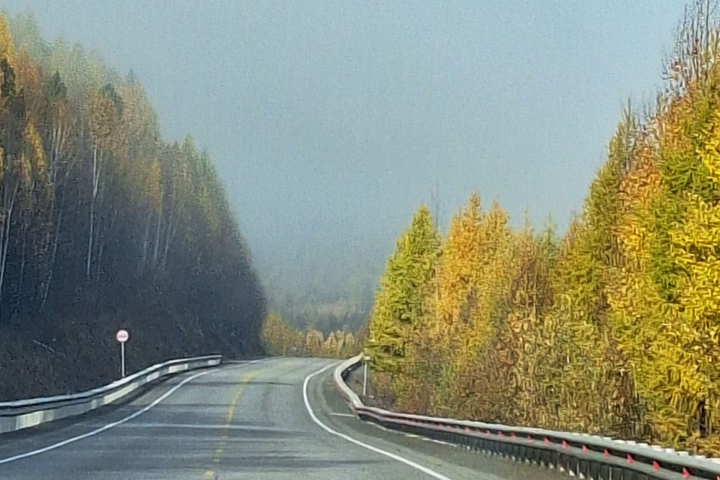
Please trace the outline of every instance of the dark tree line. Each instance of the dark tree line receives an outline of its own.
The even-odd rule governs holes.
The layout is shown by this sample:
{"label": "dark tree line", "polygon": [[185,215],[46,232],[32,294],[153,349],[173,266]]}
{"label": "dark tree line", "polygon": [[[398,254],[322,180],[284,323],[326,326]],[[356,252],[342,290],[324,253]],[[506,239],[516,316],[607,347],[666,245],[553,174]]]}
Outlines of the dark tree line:
{"label": "dark tree line", "polygon": [[76,46],[43,42],[31,17],[0,18],[0,372],[0,398],[11,398],[75,390],[101,384],[115,378],[120,367],[112,334],[120,327],[129,329],[128,364],[130,372],[171,357],[217,352],[232,356],[260,353],[260,327],[266,311],[264,295],[250,261],[250,255],[211,160],[187,138],[180,144],[162,140],[154,111],[134,74],[122,78]]}

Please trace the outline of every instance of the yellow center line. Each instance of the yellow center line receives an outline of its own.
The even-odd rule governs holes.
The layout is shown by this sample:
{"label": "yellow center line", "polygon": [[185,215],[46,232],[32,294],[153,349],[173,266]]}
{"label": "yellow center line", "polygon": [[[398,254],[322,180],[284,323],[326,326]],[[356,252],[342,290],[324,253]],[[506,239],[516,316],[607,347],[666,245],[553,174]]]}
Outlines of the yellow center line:
{"label": "yellow center line", "polygon": [[[217,464],[221,463],[226,445],[226,441],[228,437],[228,430],[231,426],[235,411],[238,403],[245,388],[251,379],[258,375],[260,372],[245,375],[240,382],[231,401],[227,414],[223,432],[220,440],[217,446],[212,459],[212,464]],[[216,478],[214,470],[210,468],[205,471],[204,477],[208,478]]]}

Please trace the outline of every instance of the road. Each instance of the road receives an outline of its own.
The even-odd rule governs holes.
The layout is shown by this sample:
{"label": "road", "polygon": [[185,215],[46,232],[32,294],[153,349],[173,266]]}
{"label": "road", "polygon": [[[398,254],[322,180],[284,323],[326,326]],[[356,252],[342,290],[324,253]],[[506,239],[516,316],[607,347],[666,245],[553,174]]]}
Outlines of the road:
{"label": "road", "polygon": [[4,435],[0,444],[0,480],[36,480],[131,479],[135,480],[234,479],[294,479],[303,478],[323,480],[386,479],[496,480],[557,479],[559,474],[539,468],[469,452],[457,447],[385,430],[354,418],[332,384],[332,359],[275,358],[223,366],[218,369],[186,373],[162,384],[120,407],[89,415],[80,420],[59,422],[25,432]]}

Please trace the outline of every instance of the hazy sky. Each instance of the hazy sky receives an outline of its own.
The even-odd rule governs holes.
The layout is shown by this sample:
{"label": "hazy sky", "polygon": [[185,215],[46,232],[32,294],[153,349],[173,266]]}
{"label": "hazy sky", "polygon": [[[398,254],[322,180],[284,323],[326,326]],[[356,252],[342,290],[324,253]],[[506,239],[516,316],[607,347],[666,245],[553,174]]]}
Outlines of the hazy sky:
{"label": "hazy sky", "polygon": [[277,261],[304,248],[320,258],[329,250],[353,250],[347,240],[373,243],[388,251],[420,202],[429,200],[433,183],[439,182],[445,222],[476,189],[487,204],[496,196],[516,219],[527,206],[537,224],[551,210],[563,229],[572,210],[579,210],[594,173],[604,160],[606,147],[627,98],[648,99],[660,83],[663,53],[670,51],[674,30],[687,2],[679,0],[454,1],[342,0],[333,1],[207,0],[0,0],[0,6],[11,13],[32,10],[46,39],[61,36],[100,52],[110,66],[125,74],[131,68],[138,74],[159,114],[164,135],[175,140],[190,132],[216,161],[240,218],[241,228],[256,253],[275,251]]}

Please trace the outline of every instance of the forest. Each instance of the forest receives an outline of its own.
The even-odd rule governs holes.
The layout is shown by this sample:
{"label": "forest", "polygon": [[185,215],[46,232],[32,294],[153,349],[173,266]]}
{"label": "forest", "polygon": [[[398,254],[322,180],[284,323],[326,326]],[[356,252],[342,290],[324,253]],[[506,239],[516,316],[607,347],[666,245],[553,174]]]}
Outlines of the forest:
{"label": "forest", "polygon": [[[372,308],[374,292],[378,285],[383,266],[385,251],[380,254],[373,248],[377,246],[369,242],[348,246],[347,250],[327,248],[327,253],[320,258],[316,255],[298,253],[294,255],[276,253],[265,259],[266,252],[258,252],[253,258],[260,272],[268,296],[268,308],[294,328],[300,330],[317,330],[326,334],[340,330],[356,331],[366,324]],[[307,249],[318,248],[317,244],[311,245]],[[286,249],[292,249],[290,244]]]}
{"label": "forest", "polygon": [[263,324],[261,336],[264,350],[268,355],[277,356],[286,356],[323,357],[344,359],[358,354],[362,349],[362,345],[367,337],[368,329],[367,323],[354,333],[347,330],[336,330],[325,334],[319,330],[311,328],[306,330],[300,330],[290,325],[276,314],[271,313],[266,318]]}
{"label": "forest", "polygon": [[104,384],[119,377],[120,367],[114,333],[120,327],[130,330],[127,354],[129,373],[174,357],[215,353],[232,357],[262,354],[261,329],[267,308],[264,293],[250,258],[249,249],[237,226],[237,213],[231,209],[211,159],[195,145],[190,135],[181,142],[165,142],[159,132],[158,119],[139,80],[132,72],[122,77],[80,46],[43,40],[31,16],[0,17],[0,371],[0,400],[75,391]]}
{"label": "forest", "polygon": [[552,222],[537,231],[527,220],[521,228],[510,228],[506,213],[496,201],[487,207],[475,193],[454,217],[446,235],[436,229],[429,210],[421,205],[389,259],[374,304],[365,351],[371,355],[373,393],[380,404],[400,410],[501,423],[590,433],[653,443],[716,456],[720,453],[720,151],[720,32],[713,3],[701,0],[689,6],[679,27],[675,47],[665,64],[664,86],[652,103],[638,108],[628,105],[608,146],[606,163],[598,170],[583,206],[560,239]]}

